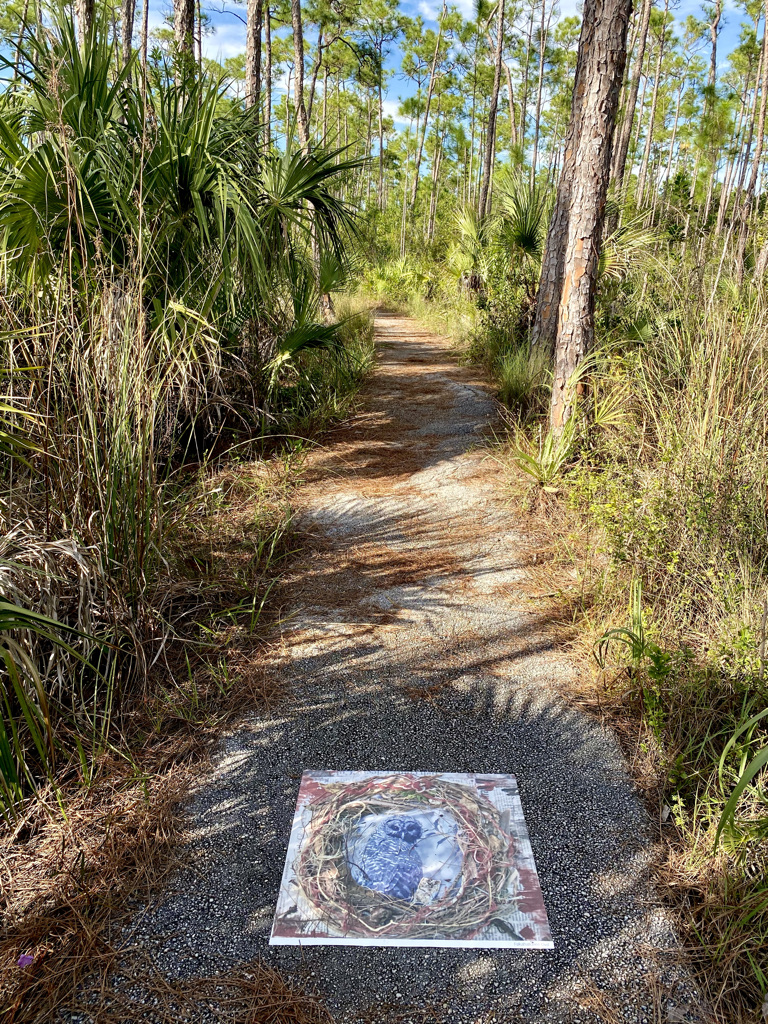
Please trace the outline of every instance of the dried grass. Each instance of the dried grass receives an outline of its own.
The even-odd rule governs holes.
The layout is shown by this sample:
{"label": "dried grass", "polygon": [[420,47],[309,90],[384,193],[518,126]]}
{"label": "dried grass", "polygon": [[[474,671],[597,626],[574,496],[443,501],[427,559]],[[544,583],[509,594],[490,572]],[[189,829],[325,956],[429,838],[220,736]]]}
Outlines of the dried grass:
{"label": "dried grass", "polygon": [[[285,983],[277,973],[256,962],[225,976],[174,982],[163,978],[122,929],[137,911],[162,892],[183,858],[185,833],[182,804],[190,785],[207,767],[208,754],[223,731],[242,717],[243,709],[268,709],[284,696],[283,682],[270,667],[275,655],[258,623],[262,604],[245,607],[243,600],[268,595],[280,555],[289,550],[287,494],[293,479],[278,468],[253,465],[210,474],[193,490],[175,533],[177,567],[182,553],[191,561],[164,599],[174,626],[140,698],[126,702],[105,751],[88,764],[88,779],[75,759],[60,767],[55,790],[50,786],[22,809],[17,820],[0,831],[0,1002],[8,1024],[48,1024],[62,1009],[79,1010],[99,1022],[199,1020],[204,1008],[212,1020],[282,1024],[323,1024],[331,1019],[317,1001]],[[22,954],[34,957],[29,967],[18,966]],[[150,1013],[141,999],[152,1001]]]}
{"label": "dried grass", "polygon": [[[569,674],[563,683],[570,701],[614,732],[622,746],[634,780],[657,827],[654,871],[659,893],[673,913],[684,945],[678,951],[682,966],[696,984],[704,1002],[696,1010],[708,1024],[756,1024],[760,1019],[760,991],[750,965],[759,962],[762,942],[768,920],[768,900],[765,889],[755,885],[765,867],[759,852],[751,869],[734,871],[727,854],[713,855],[714,825],[708,829],[694,823],[677,824],[666,803],[670,793],[669,772],[674,750],[685,749],[692,717],[704,713],[705,695],[694,706],[681,690],[665,735],[666,753],[648,724],[637,682],[623,669],[599,672],[594,657],[595,643],[607,627],[626,624],[626,608],[609,604],[605,594],[597,594],[609,560],[599,552],[600,536],[579,513],[568,508],[560,498],[543,504],[529,501],[530,487],[518,477],[511,486],[514,503],[524,517],[532,553],[526,571],[531,596],[544,611],[553,637],[583,665],[593,665],[594,671]],[[604,994],[585,990],[586,1006],[609,1023],[620,1018],[620,1008],[606,1002]]]}
{"label": "dried grass", "polygon": [[[4,868],[0,885],[2,928],[0,935],[0,999],[14,1024],[36,1024],[52,1020],[58,1008],[72,1004],[78,984],[90,976],[102,990],[119,954],[119,927],[129,909],[161,888],[177,864],[181,824],[179,803],[186,789],[188,773],[182,762],[200,751],[177,749],[174,768],[162,774],[152,773],[147,763],[139,779],[122,759],[111,758],[101,766],[106,779],[91,790],[75,789],[64,795],[65,814],[58,809],[50,791],[39,801],[30,803],[14,829],[6,831],[0,846]],[[25,953],[35,958],[28,968],[19,968],[18,959]]]}

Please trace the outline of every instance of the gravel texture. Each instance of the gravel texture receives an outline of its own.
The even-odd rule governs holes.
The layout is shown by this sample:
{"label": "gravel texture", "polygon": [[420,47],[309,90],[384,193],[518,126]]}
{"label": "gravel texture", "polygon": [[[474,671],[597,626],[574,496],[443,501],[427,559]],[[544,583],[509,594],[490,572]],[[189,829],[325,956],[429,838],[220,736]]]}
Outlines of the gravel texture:
{"label": "gravel texture", "polygon": [[[614,736],[566,703],[559,690],[564,678],[576,670],[547,637],[546,616],[525,591],[528,548],[504,502],[501,471],[478,442],[496,417],[495,403],[472,371],[452,361],[445,344],[401,318],[380,316],[377,322],[379,364],[365,391],[364,409],[311,461],[301,495],[303,526],[310,538],[308,551],[286,585],[283,643],[274,668],[292,684],[292,696],[270,716],[253,718],[222,741],[213,774],[202,780],[189,805],[192,861],[160,905],[146,910],[133,926],[163,973],[179,977],[218,971],[256,956],[315,987],[342,1024],[361,1020],[459,1022],[661,1021],[690,1019],[691,992],[675,965],[676,936],[650,884],[651,829]],[[554,939],[555,951],[267,946],[301,772],[306,769],[369,769],[507,773],[516,775]]]}

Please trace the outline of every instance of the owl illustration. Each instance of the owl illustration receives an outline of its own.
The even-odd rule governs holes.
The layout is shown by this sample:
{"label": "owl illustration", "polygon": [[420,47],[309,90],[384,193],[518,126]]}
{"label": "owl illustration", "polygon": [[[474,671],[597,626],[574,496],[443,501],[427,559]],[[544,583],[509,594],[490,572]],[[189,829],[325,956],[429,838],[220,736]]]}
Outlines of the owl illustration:
{"label": "owl illustration", "polygon": [[351,873],[357,884],[400,900],[411,901],[422,879],[423,870],[421,860],[415,846],[422,837],[422,827],[416,819],[405,816],[392,816],[383,821],[357,852],[356,863],[351,865]]}

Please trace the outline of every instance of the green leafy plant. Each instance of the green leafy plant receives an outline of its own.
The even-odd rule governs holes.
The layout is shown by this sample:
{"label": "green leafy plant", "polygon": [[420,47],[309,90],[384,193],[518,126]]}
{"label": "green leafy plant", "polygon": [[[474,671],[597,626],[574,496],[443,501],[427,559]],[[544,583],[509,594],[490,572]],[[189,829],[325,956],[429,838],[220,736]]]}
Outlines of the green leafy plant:
{"label": "green leafy plant", "polygon": [[0,597],[0,647],[2,695],[0,710],[0,812],[6,817],[14,815],[17,806],[28,792],[35,792],[40,774],[53,782],[59,743],[55,731],[51,702],[39,669],[19,638],[19,633],[34,633],[39,640],[61,649],[84,665],[88,662],[61,634],[71,637],[84,636],[78,630],[33,611],[21,607]]}
{"label": "green leafy plant", "polygon": [[[636,578],[631,585],[629,608],[629,626],[609,629],[602,635],[596,646],[596,658],[602,670],[606,668],[611,647],[616,643],[625,648],[629,655],[632,678],[638,683],[646,717],[657,739],[661,739],[664,722],[664,709],[662,689],[668,679],[672,666],[672,657],[648,637],[645,625],[642,604],[642,581]],[[643,675],[647,676],[647,683],[643,680]]]}
{"label": "green leafy plant", "polygon": [[[747,763],[748,754],[744,752],[741,757],[738,780],[728,798],[719,820],[715,838],[716,847],[725,829],[733,827],[740,799],[749,786],[753,784],[768,765],[768,745],[764,745]],[[735,731],[725,746],[718,765],[718,773],[722,789],[724,786],[724,769],[728,757],[741,741],[747,748],[754,732],[760,724],[768,720],[768,707],[752,716]]]}
{"label": "green leafy plant", "polygon": [[519,470],[529,477],[545,491],[558,490],[554,485],[573,453],[576,430],[576,423],[572,418],[561,432],[557,433],[550,430],[539,436],[538,444],[532,443],[522,432],[518,432],[517,438],[510,449],[510,458]]}

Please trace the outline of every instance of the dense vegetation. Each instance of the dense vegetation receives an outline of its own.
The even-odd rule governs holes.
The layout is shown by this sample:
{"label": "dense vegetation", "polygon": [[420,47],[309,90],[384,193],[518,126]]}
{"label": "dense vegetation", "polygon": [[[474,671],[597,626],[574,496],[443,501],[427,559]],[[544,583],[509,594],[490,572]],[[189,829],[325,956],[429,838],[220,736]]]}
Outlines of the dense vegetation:
{"label": "dense vegetation", "polygon": [[[600,662],[595,699],[632,741],[667,847],[663,876],[704,965],[712,1013],[720,1020],[755,1020],[768,991],[768,814],[766,810],[768,569],[768,217],[766,206],[767,12],[752,0],[742,5],[739,43],[723,54],[721,0],[680,22],[667,2],[643,0],[631,16],[610,161],[610,187],[592,236],[599,251],[587,342],[568,381],[573,414],[554,416],[550,408],[561,337],[542,330],[542,267],[547,265],[567,171],[581,23],[546,0],[476,4],[471,18],[444,4],[429,27],[391,1],[248,4],[244,54],[220,66],[202,54],[210,16],[189,0],[176,0],[173,27],[133,31],[134,5],[77,5],[78,18],[12,1],[0,11],[7,82],[0,101],[0,226],[3,312],[0,441],[2,449],[0,808],[9,823],[19,820],[31,800],[96,780],[106,752],[119,748],[148,693],[156,722],[191,714],[197,692],[178,677],[188,652],[205,661],[210,629],[258,619],[286,520],[260,482],[253,557],[234,579],[205,581],[195,543],[220,493],[217,474],[237,458],[290,460],[300,440],[345,409],[371,354],[367,318],[331,316],[328,298],[354,276],[361,292],[452,331],[463,358],[484,363],[508,409],[508,431],[496,451],[527,508],[556,537],[548,580],[562,595],[577,641]],[[403,94],[396,112],[389,98],[396,78]]]}

